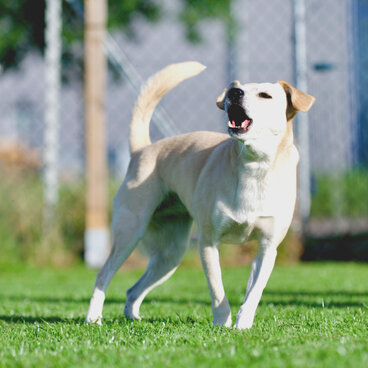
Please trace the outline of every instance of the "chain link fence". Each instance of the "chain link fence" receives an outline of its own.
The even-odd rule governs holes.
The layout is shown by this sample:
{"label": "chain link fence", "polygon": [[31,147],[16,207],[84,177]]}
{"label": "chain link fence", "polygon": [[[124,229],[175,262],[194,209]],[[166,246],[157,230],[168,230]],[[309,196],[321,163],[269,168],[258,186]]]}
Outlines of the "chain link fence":
{"label": "chain link fence", "polygon": [[[335,236],[340,239],[348,234],[359,234],[360,244],[366,242],[368,231],[368,74],[368,0],[304,0],[305,10],[304,24],[306,32],[304,40],[297,39],[295,30],[296,18],[295,7],[299,0],[234,0],[231,4],[232,23],[214,19],[203,20],[199,25],[200,42],[194,43],[188,40],[184,26],[178,20],[178,13],[184,3],[178,0],[165,0],[161,20],[153,25],[138,17],[133,24],[134,38],[118,32],[108,34],[106,49],[109,63],[108,84],[106,93],[108,154],[111,199],[123,177],[129,161],[128,130],[132,110],[141,82],[167,64],[187,60],[196,60],[206,65],[208,69],[196,78],[186,81],[163,99],[159,116],[155,116],[151,129],[153,141],[165,136],[197,130],[225,131],[224,114],[214,106],[217,96],[234,77],[243,82],[274,82],[284,79],[296,85],[298,66],[295,52],[301,41],[306,52],[305,67],[308,92],[316,97],[316,103],[308,114],[308,128],[302,133],[307,135],[309,157],[301,157],[301,166],[311,180],[299,197],[306,196],[311,200],[304,229],[307,239],[325,239]],[[30,52],[16,69],[7,71],[0,76],[0,165],[1,179],[0,230],[4,258],[15,255],[20,259],[37,258],[41,247],[52,247],[52,258],[65,260],[83,253],[84,214],[84,179],[85,155],[83,77],[82,69],[70,74],[67,65],[63,65],[63,75],[69,76],[63,81],[60,93],[59,159],[58,164],[59,194],[54,225],[57,230],[54,237],[45,237],[44,220],[44,184],[43,180],[45,112],[45,62],[41,55]],[[73,21],[83,23],[83,9],[78,2]],[[72,48],[76,54],[83,55],[83,45],[77,42]],[[319,250],[314,246],[305,259],[313,259],[312,253]],[[296,120],[295,128],[298,133],[303,122]],[[364,253],[353,258],[367,259]]]}

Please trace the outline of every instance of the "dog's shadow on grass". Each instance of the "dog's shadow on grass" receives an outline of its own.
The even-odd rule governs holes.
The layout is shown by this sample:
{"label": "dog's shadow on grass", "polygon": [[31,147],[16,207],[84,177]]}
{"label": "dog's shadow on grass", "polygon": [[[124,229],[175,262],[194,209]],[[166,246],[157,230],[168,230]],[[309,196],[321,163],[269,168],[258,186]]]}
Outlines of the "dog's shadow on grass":
{"label": "dog's shadow on grass", "polygon": [[[328,291],[299,291],[271,290],[266,289],[261,300],[261,305],[290,306],[302,306],[318,308],[330,308],[358,307],[367,304],[368,292],[355,292],[334,290]],[[0,303],[4,303],[8,301],[18,302],[25,301],[32,303],[58,304],[62,303],[69,304],[83,304],[88,305],[90,298],[80,297],[66,297],[62,296],[58,297],[17,295],[0,295]],[[155,295],[144,300],[144,304],[152,303],[157,304],[197,305],[211,306],[211,302],[209,297],[203,299],[179,298],[168,296]],[[124,305],[125,301],[125,296],[120,298],[112,297],[106,297],[105,305],[118,304]],[[242,301],[242,297],[236,297],[230,291],[229,296],[229,301],[231,305],[239,305]]]}
{"label": "dog's shadow on grass", "polygon": [[26,323],[29,324],[38,324],[36,323],[45,324],[43,323],[50,324],[64,323],[73,324],[83,324],[85,319],[81,317],[73,318],[65,318],[56,316],[40,317],[27,316],[15,315],[0,315],[0,320],[7,323],[22,324]]}
{"label": "dog's shadow on grass", "polygon": [[[302,306],[310,308],[327,308],[366,307],[368,303],[368,292],[354,292],[334,290],[328,291],[302,291],[268,290],[266,289],[261,300],[261,305],[267,307],[268,305],[279,306]],[[0,321],[7,323],[22,324],[26,323],[31,324],[49,324],[54,325],[60,323],[78,325],[84,325],[84,317],[69,317],[51,316],[39,317],[16,315],[3,315],[0,315]],[[85,304],[87,309],[89,298],[63,297],[64,296],[57,297],[9,295],[0,295],[0,304],[4,304],[7,302],[23,302],[48,304],[52,303],[79,304]],[[167,296],[161,296],[157,295],[145,299],[144,304],[158,304],[195,305],[211,306],[210,298],[202,299],[178,298]],[[195,323],[190,317],[183,322],[178,313],[178,319],[173,320],[162,317],[144,319],[144,322],[156,322],[189,323]],[[124,304],[125,298],[107,298],[104,304]],[[234,291],[229,299],[232,306],[240,305],[242,299],[234,296]],[[108,324],[117,322],[136,323],[133,321],[129,321],[124,317],[119,317],[116,319],[104,321]]]}
{"label": "dog's shadow on grass", "polygon": [[[72,303],[80,304],[84,304],[88,305],[90,298],[64,297],[32,296],[24,295],[4,295],[0,294],[0,302],[10,301],[17,302],[27,301],[33,303],[60,304],[58,303],[74,304]],[[154,297],[148,297],[144,299],[144,303],[153,303],[176,304],[194,304],[211,305],[210,299],[206,300],[177,298],[156,296]],[[123,295],[121,298],[111,297],[107,297],[104,303],[105,305],[114,304],[125,304],[126,299]]]}
{"label": "dog's shadow on grass", "polygon": [[[103,325],[106,326],[119,324],[120,325],[134,325],[141,326],[148,323],[149,325],[156,324],[162,325],[163,323],[166,325],[190,325],[203,324],[212,325],[211,318],[198,319],[194,319],[190,316],[183,317],[178,314],[175,316],[161,316],[144,318],[140,321],[127,319],[125,316],[118,316],[115,318],[104,318]],[[33,316],[11,315],[0,315],[0,327],[2,322],[5,322],[6,324],[21,325],[25,324],[38,326],[41,325],[46,329],[45,325],[53,328],[56,325],[60,324],[74,326],[87,326],[83,317],[71,318],[54,316],[42,317],[44,316],[37,317]],[[92,324],[92,328],[100,328],[100,326]]]}
{"label": "dog's shadow on grass", "polygon": [[271,304],[275,306],[302,306],[314,308],[335,308],[358,307],[365,306],[368,302],[368,292],[352,292],[344,290],[342,291],[335,290],[327,291],[295,291],[273,290],[264,290],[263,297],[261,300],[261,304],[266,305]]}

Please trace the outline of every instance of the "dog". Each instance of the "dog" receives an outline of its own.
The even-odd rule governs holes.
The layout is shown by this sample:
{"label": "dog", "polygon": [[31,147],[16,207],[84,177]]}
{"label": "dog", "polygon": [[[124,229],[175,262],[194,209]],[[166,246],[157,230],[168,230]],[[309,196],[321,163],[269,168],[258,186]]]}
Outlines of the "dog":
{"label": "dog", "polygon": [[296,172],[299,155],[293,141],[292,120],[298,111],[307,112],[316,98],[295,88],[285,81],[275,83],[247,84],[242,85],[239,81],[232,82],[217,99],[217,106],[228,114],[227,134],[204,131],[194,132],[164,139],[151,143],[149,135],[149,125],[155,107],[163,96],[182,81],[203,71],[205,67],[196,61],[169,65],[149,79],[138,98],[133,113],[130,129],[130,141],[131,159],[126,176],[114,200],[112,228],[113,244],[110,255],[98,273],[86,319],[87,323],[101,324],[105,292],[113,276],[138,244],[149,259],[146,270],[141,278],[128,290],[124,313],[128,319],[140,319],[139,311],[142,301],[151,290],[165,281],[175,272],[187,248],[193,221],[197,224],[201,262],[206,276],[212,303],[213,325],[232,327],[231,310],[223,287],[218,249],[220,243],[242,244],[254,238],[259,239],[258,252],[252,263],[244,301],[237,315],[234,329],[251,329],[261,296],[274,266],[278,246],[286,234],[292,219],[296,196]]}

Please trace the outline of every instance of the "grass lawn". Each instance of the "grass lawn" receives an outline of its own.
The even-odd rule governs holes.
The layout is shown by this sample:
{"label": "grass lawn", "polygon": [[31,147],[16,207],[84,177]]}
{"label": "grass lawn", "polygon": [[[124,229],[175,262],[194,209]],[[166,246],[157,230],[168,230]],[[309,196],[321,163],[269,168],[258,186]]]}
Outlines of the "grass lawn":
{"label": "grass lawn", "polygon": [[[180,268],[170,280],[150,294],[142,305],[141,314],[144,320],[140,322],[127,321],[122,315],[126,289],[134,282],[141,271],[121,271],[114,279],[108,291],[104,312],[104,323],[103,327],[87,326],[83,323],[96,272],[81,267],[61,270],[41,270],[29,268],[0,268],[0,367],[98,367],[103,366],[144,367],[195,367],[199,366],[226,367],[368,367],[368,265],[348,263],[315,263],[292,266],[276,266],[258,309],[254,327],[248,331],[239,331],[212,327],[210,299],[202,269]],[[229,268],[223,270],[223,278],[234,316],[243,298],[249,268]]]}

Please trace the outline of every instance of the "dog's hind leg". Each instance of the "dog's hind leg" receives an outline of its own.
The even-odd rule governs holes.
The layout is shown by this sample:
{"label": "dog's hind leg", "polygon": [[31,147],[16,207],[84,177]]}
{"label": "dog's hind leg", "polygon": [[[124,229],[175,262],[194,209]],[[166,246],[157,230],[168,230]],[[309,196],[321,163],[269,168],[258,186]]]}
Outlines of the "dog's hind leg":
{"label": "dog's hind leg", "polygon": [[[112,278],[134,249],[147,228],[147,225],[160,197],[161,193],[158,187],[151,185],[149,189],[141,188],[133,190],[121,189],[114,206],[114,217],[112,226],[113,236],[113,246],[110,255],[98,273],[95,285],[86,318],[86,323],[92,323],[101,324],[103,306],[105,298],[105,292]],[[132,206],[133,198],[140,198],[135,201],[135,207]]]}
{"label": "dog's hind leg", "polygon": [[125,210],[120,216],[125,225],[129,224],[129,231],[124,230],[119,228],[114,231],[113,238],[114,238],[111,253],[102,267],[98,272],[86,319],[86,323],[94,323],[101,324],[103,304],[105,299],[105,292],[112,278],[134,249],[138,241],[139,226],[138,221],[130,211]]}
{"label": "dog's hind leg", "polygon": [[124,313],[127,318],[134,319],[140,319],[139,312],[140,307],[146,295],[153,289],[167,280],[176,270],[188,246],[189,239],[192,220],[188,215],[161,219],[160,223],[151,222],[141,243],[143,250],[150,258],[146,270],[142,276],[127,292],[127,298]]}

